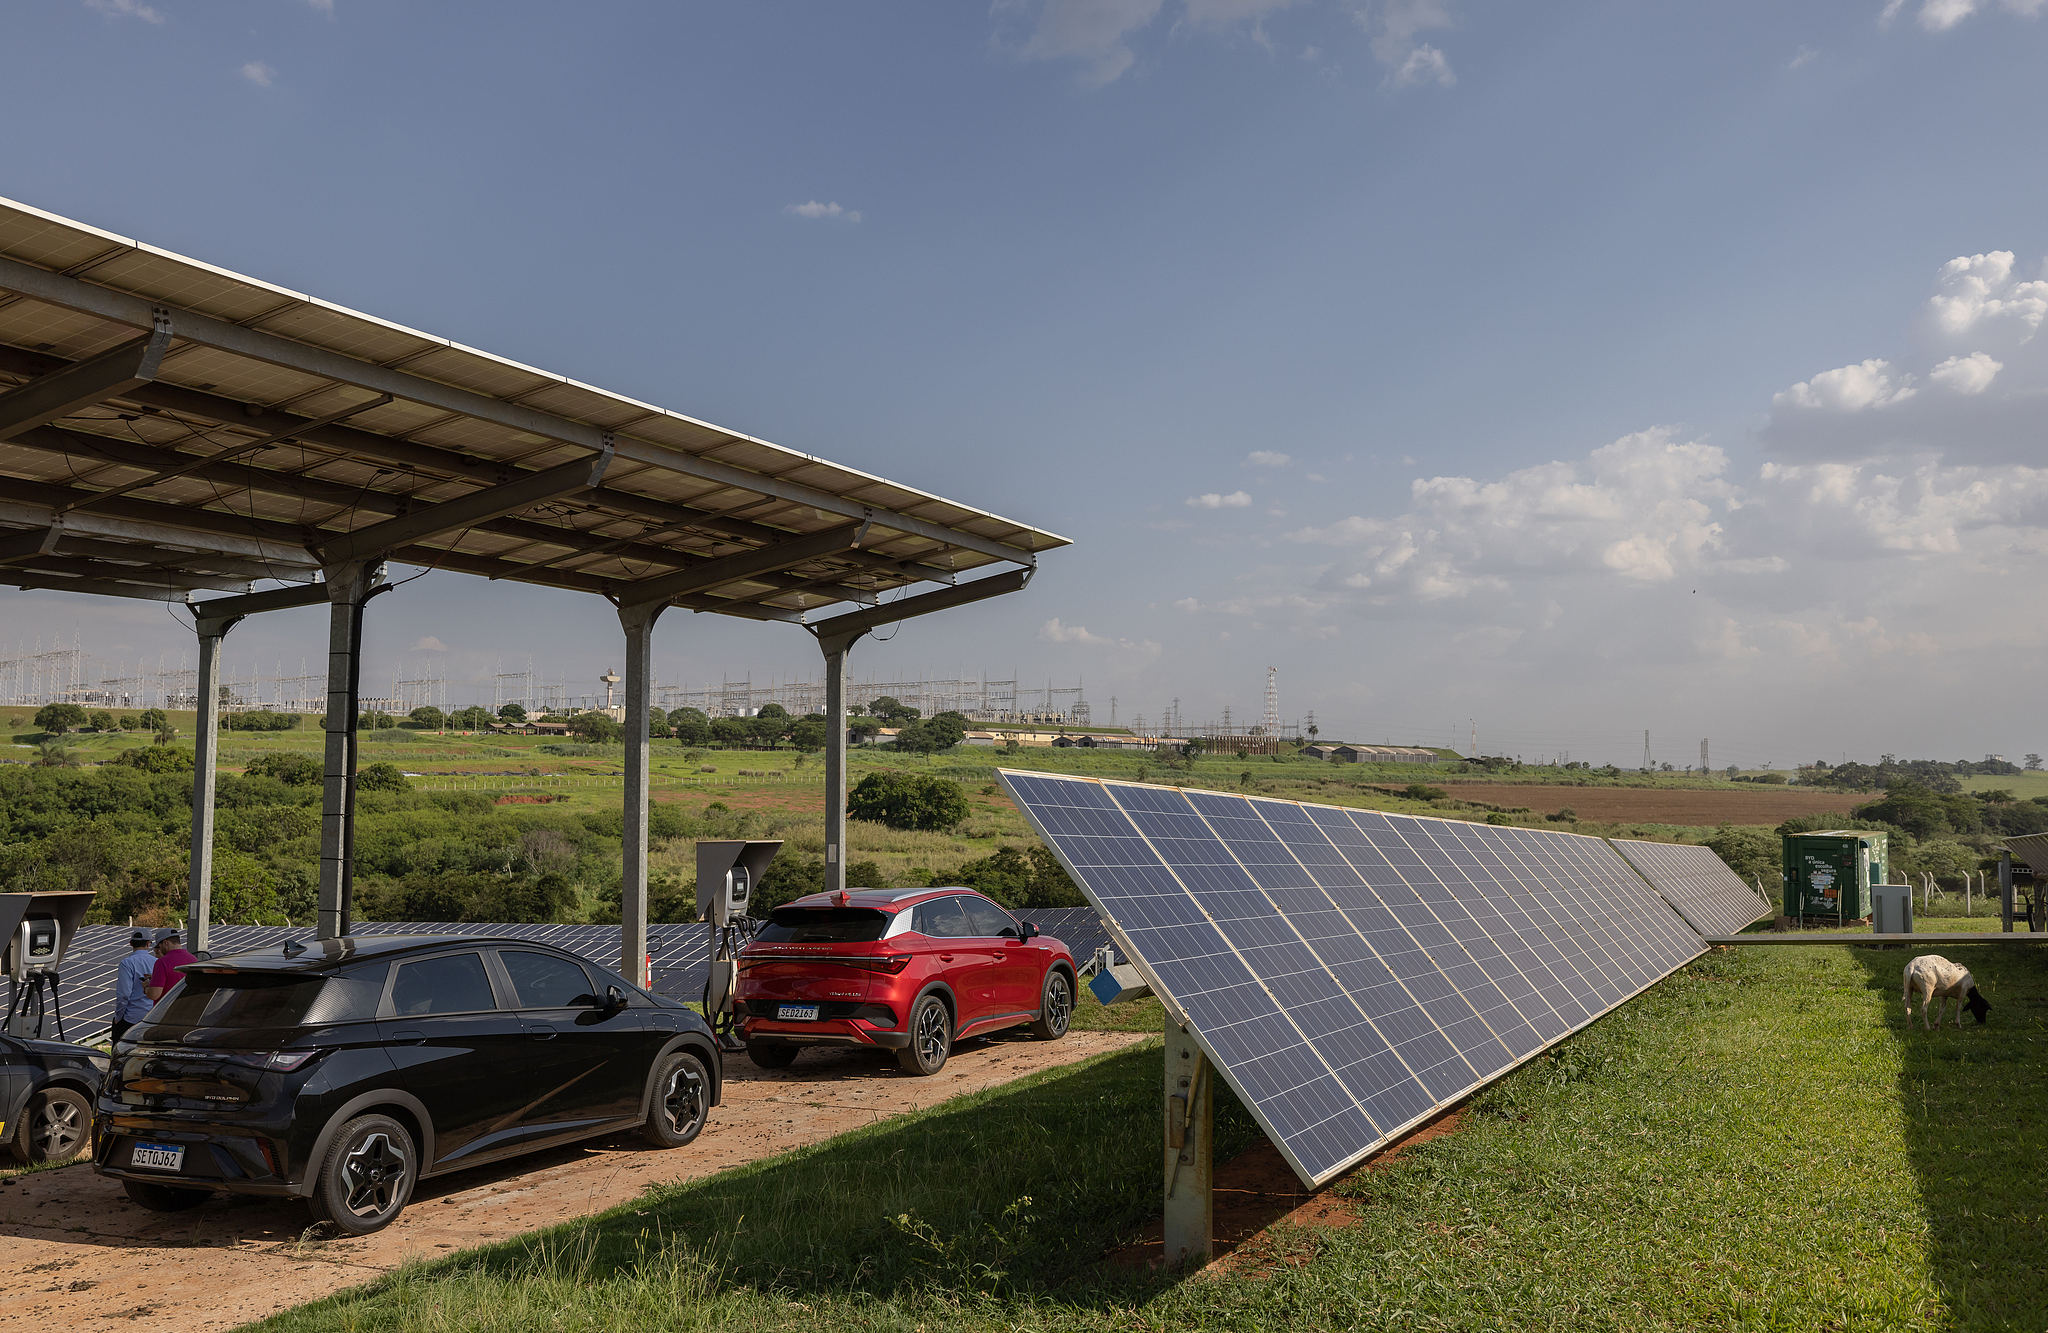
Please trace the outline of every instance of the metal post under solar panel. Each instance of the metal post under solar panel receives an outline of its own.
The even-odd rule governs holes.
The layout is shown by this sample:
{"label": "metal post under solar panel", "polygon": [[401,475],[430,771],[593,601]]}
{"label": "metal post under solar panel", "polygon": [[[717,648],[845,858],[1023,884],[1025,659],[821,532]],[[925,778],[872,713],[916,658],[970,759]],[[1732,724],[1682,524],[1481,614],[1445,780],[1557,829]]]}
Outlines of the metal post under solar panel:
{"label": "metal post under solar panel", "polygon": [[330,610],[327,696],[323,719],[324,741],[320,875],[318,890],[317,939],[336,939],[350,934],[350,857],[355,778],[355,750],[363,605],[376,590],[370,587],[382,562],[357,560],[331,565],[323,573]]}
{"label": "metal post under solar panel", "polygon": [[652,688],[651,640],[653,627],[665,605],[661,603],[623,603],[618,610],[626,641],[624,741],[625,754],[620,972],[644,985],[650,984],[648,964],[647,885],[649,777],[649,716]]}
{"label": "metal post under solar panel", "polygon": [[825,774],[825,892],[836,892],[846,889],[846,866],[845,847],[847,792],[847,734],[845,686],[845,663],[849,642],[824,642],[826,671],[825,679],[827,734],[824,760]]}
{"label": "metal post under solar panel", "polygon": [[220,650],[223,638],[236,621],[208,618],[197,621],[199,648],[195,707],[194,774],[188,881],[187,944],[194,953],[204,956],[210,948],[210,895],[215,812],[220,702]]}
{"label": "metal post under solar panel", "polygon": [[1163,1261],[1168,1268],[1207,1264],[1212,1254],[1213,1218],[1213,1075],[1206,1055],[1189,1030],[1169,1013],[1165,1020],[1164,1083],[1165,1129],[1165,1184],[1163,1214]]}

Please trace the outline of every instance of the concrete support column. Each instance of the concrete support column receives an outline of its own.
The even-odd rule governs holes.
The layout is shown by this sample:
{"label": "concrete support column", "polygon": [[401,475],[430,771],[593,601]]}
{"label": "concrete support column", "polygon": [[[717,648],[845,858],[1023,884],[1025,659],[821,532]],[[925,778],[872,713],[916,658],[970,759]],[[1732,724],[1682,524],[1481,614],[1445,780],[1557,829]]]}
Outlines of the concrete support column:
{"label": "concrete support column", "polygon": [[210,898],[220,707],[221,666],[218,653],[225,635],[238,621],[239,617],[201,620],[197,621],[198,655],[194,767],[188,880],[187,947],[203,957],[210,945]]}
{"label": "concrete support column", "polygon": [[1165,1191],[1163,1217],[1164,1261],[1168,1268],[1206,1264],[1210,1258],[1213,1227],[1213,1075],[1206,1056],[1191,1034],[1170,1013],[1165,1020],[1164,1080],[1165,1124]]}
{"label": "concrete support column", "polygon": [[629,603],[618,608],[626,645],[624,740],[625,753],[620,971],[635,982],[644,981],[647,955],[647,918],[649,774],[649,716],[652,688],[652,631],[665,603]]}
{"label": "concrete support column", "polygon": [[848,645],[844,643],[825,643],[825,684],[828,733],[824,758],[825,772],[825,891],[834,892],[846,889],[847,719],[844,671]]}
{"label": "concrete support column", "polygon": [[359,671],[361,606],[369,591],[370,563],[354,560],[328,567],[324,572],[330,610],[327,704],[323,719],[324,747],[320,865],[316,938],[325,940],[343,937],[351,933],[350,814],[354,800],[355,736]]}

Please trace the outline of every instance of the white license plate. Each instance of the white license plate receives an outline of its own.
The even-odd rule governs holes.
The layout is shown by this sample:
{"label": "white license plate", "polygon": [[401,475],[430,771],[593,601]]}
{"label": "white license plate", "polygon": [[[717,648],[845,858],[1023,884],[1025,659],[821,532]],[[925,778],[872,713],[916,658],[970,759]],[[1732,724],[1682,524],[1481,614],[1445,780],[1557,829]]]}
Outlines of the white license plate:
{"label": "white license plate", "polygon": [[134,1168],[176,1171],[181,1169],[185,1148],[180,1146],[144,1143],[137,1143],[133,1148],[130,1165]]}
{"label": "white license plate", "polygon": [[819,1016],[819,1005],[814,1004],[783,1004],[778,1007],[777,1018],[781,1021],[816,1021]]}

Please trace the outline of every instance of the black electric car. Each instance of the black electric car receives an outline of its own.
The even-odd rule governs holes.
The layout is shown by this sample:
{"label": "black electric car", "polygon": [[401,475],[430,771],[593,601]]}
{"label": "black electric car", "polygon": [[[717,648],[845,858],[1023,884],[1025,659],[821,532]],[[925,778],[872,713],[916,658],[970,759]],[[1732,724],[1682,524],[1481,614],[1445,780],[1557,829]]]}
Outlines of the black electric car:
{"label": "black electric car", "polygon": [[658,1147],[692,1142],[720,1097],[721,1064],[716,1041],[696,1012],[557,948],[522,940],[455,936],[381,936],[298,944],[197,962],[118,1047],[96,1105],[94,1168],[122,1180],[131,1200],[164,1212],[193,1206],[214,1191],[304,1197],[317,1217],[355,1235],[377,1230],[399,1214],[420,1178],[635,1127]]}
{"label": "black electric car", "polygon": [[93,1098],[108,1068],[107,1056],[91,1048],[59,1042],[0,1035],[0,1145],[23,1163],[66,1161],[86,1149],[90,1136]]}

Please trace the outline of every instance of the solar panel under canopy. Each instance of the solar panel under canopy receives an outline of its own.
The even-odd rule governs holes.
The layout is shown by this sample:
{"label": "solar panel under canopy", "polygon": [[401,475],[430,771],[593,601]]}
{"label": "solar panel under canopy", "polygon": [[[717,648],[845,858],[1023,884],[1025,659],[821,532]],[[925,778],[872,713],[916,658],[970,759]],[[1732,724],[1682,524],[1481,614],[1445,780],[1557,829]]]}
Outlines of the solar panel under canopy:
{"label": "solar panel under canopy", "polygon": [[1712,850],[1702,846],[1613,838],[1612,843],[1622,856],[1703,936],[1731,935],[1772,914],[1774,909]]}
{"label": "solar panel under canopy", "polygon": [[1703,940],[1603,840],[1564,832],[1476,824],[1204,791],[999,770],[1002,781],[1157,991],[1185,1016],[1196,1039],[1306,1184],[1319,1185],[1462,1097],[1623,1003],[1705,951]]}

